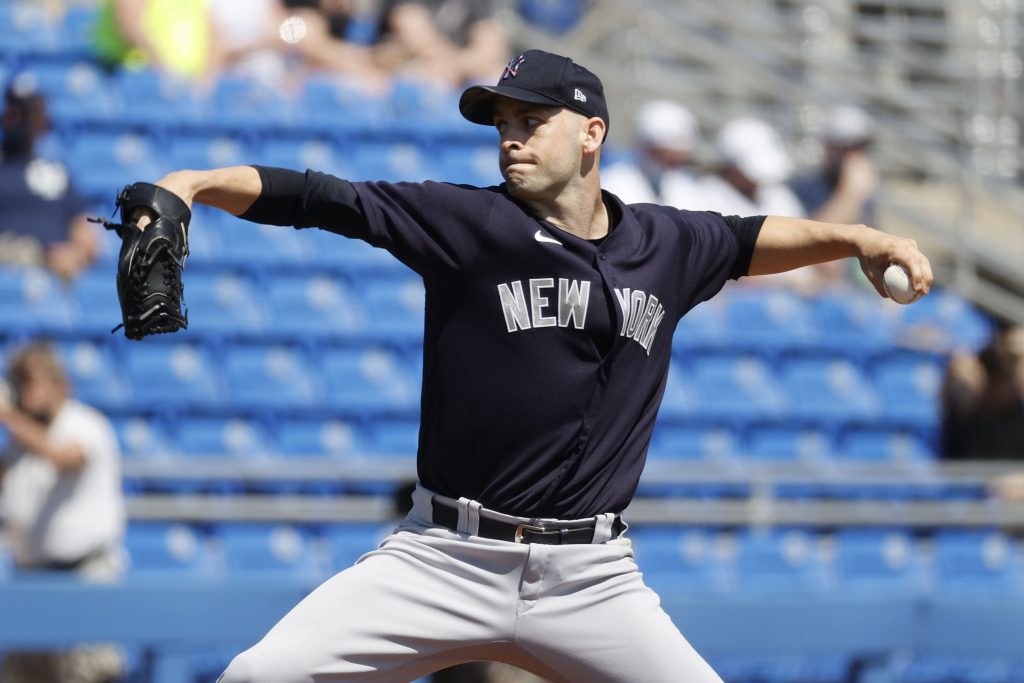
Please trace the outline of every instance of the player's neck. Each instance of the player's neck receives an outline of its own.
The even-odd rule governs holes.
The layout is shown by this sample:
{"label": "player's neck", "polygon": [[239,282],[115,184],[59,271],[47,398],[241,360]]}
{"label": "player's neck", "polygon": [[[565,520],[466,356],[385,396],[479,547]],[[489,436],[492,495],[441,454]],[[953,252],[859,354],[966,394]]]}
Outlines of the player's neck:
{"label": "player's neck", "polygon": [[601,239],[607,235],[611,228],[609,215],[602,199],[599,183],[593,183],[586,179],[582,182],[568,185],[549,201],[539,200],[527,202],[536,216],[565,231],[587,240]]}

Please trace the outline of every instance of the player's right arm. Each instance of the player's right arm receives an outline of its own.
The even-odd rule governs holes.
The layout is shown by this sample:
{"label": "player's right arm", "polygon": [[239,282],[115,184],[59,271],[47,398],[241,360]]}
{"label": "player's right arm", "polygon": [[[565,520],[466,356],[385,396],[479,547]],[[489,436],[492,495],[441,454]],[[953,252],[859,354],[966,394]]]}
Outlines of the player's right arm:
{"label": "player's right arm", "polygon": [[160,180],[156,184],[176,194],[190,207],[196,202],[224,210],[237,216],[245,213],[260,196],[264,187],[260,175],[254,166],[235,166],[203,171],[185,170],[172,172]]}

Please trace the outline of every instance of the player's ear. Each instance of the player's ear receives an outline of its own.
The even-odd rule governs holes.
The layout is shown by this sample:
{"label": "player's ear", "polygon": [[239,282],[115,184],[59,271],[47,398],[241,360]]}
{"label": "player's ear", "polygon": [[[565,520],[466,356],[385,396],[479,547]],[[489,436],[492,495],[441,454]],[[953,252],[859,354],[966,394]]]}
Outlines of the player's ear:
{"label": "player's ear", "polygon": [[584,124],[584,151],[588,153],[594,153],[600,148],[605,136],[606,126],[604,121],[598,117],[590,117]]}

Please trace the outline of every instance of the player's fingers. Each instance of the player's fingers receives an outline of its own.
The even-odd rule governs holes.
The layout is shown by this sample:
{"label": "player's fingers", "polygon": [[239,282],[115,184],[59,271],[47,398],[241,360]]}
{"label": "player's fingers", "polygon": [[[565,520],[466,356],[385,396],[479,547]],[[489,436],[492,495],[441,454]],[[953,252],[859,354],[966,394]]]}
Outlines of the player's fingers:
{"label": "player's fingers", "polygon": [[881,297],[886,298],[890,298],[884,284],[884,266],[879,266],[870,262],[862,261],[862,269],[865,275]]}
{"label": "player's fingers", "polygon": [[933,279],[930,263],[926,257],[919,251],[915,249],[912,254],[910,254],[901,262],[908,272],[913,289],[925,295],[929,292]]}
{"label": "player's fingers", "polygon": [[135,223],[139,230],[144,230],[147,225],[151,223],[155,214],[149,209],[144,207],[140,207],[133,212],[131,220]]}

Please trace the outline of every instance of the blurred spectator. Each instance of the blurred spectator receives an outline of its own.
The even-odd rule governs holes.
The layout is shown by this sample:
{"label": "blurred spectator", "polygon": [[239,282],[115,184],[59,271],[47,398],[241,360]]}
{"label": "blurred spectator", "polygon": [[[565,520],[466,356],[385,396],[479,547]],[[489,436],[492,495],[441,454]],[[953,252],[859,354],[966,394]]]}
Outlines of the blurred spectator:
{"label": "blurred spectator", "polygon": [[977,356],[970,354],[955,354],[950,361],[942,392],[942,452],[945,459],[1016,459],[1024,461],[1024,327],[1013,327],[998,334]]}
{"label": "blurred spectator", "polygon": [[[778,133],[767,122],[751,117],[741,117],[728,122],[719,131],[716,143],[721,165],[717,174],[703,178],[700,184],[701,200],[700,209],[720,212],[725,215],[772,215],[805,218],[804,206],[786,183],[794,167]],[[813,295],[825,288],[843,286],[847,283],[842,260],[802,268],[744,283],[740,286],[781,285],[805,295]]]}
{"label": "blurred spectator", "polygon": [[406,73],[443,85],[454,87],[470,81],[494,82],[501,73],[507,59],[507,40],[503,29],[493,16],[493,8],[490,0],[383,0],[379,33],[378,55],[383,66],[396,74]]}
{"label": "blurred spectator", "polygon": [[34,79],[27,73],[14,78],[5,93],[5,105],[0,119],[3,135],[0,165],[0,262],[15,265],[44,265],[65,280],[70,280],[95,260],[98,247],[97,229],[88,223],[83,213],[83,203],[72,188],[67,170],[62,163],[35,157],[35,143],[49,128],[45,99],[35,88]]}
{"label": "blurred spectator", "polygon": [[636,157],[613,164],[601,175],[604,187],[627,203],[657,203],[684,209],[700,208],[701,194],[698,179],[691,166],[691,154],[699,139],[698,122],[691,112],[678,103],[668,100],[654,100],[643,105],[638,112],[635,121]]}
{"label": "blurred spectator", "polygon": [[207,78],[211,72],[214,39],[206,0],[102,0],[94,36],[95,50],[98,58],[112,67],[121,66],[136,68],[149,65],[178,78],[197,81]]}
{"label": "blurred spectator", "polygon": [[[10,389],[0,401],[0,422],[11,438],[0,460],[0,496],[8,539],[18,573],[73,572],[87,580],[112,580],[121,574],[120,544],[125,523],[120,476],[120,452],[113,428],[102,414],[70,397],[68,381],[56,356],[46,344],[35,343],[15,352],[7,370]],[[118,679],[123,668],[119,651],[112,646],[95,645],[62,652],[8,653],[0,668],[0,683],[36,683],[55,681],[66,683],[104,683]]]}
{"label": "blurred spectator", "polygon": [[717,148],[721,164],[718,174],[707,178],[701,183],[703,210],[712,210],[727,215],[774,215],[796,217],[804,217],[805,213],[799,201],[785,183],[792,170],[792,162],[778,134],[769,124],[756,118],[742,117],[728,122],[720,130],[717,139]]}
{"label": "blurred spectator", "polygon": [[365,11],[357,0],[284,0],[287,15],[280,29],[282,38],[288,42],[292,42],[310,67],[330,71],[352,78],[356,83],[377,91],[384,90],[390,80],[389,72],[379,65],[372,48],[349,39],[353,27]]}
{"label": "blurred spectator", "polygon": [[284,7],[279,0],[208,0],[208,8],[213,40],[210,69],[217,72],[224,71],[269,86],[282,86],[289,69],[286,49],[291,43],[282,31],[282,24],[286,16]]}
{"label": "blurred spectator", "polygon": [[821,167],[794,180],[790,186],[801,202],[807,215],[818,221],[849,224],[874,224],[874,196],[878,181],[877,171],[867,153],[874,136],[874,122],[866,112],[854,106],[841,106],[830,110],[821,136],[824,158]]}

